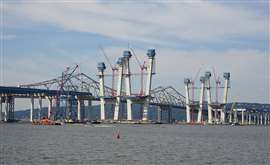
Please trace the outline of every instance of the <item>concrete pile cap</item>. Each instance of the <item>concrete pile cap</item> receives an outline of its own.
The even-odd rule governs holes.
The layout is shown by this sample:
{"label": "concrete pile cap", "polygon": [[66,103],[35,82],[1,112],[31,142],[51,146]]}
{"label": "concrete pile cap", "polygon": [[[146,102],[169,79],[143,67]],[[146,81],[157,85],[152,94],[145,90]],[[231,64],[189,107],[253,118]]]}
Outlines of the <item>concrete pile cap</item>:
{"label": "concrete pile cap", "polygon": [[150,58],[154,58],[156,54],[155,49],[149,49],[147,52],[147,56]]}
{"label": "concrete pile cap", "polygon": [[184,81],[185,84],[190,84],[191,82],[192,81],[188,78],[185,78]]}
{"label": "concrete pile cap", "polygon": [[227,80],[231,79],[230,78],[230,72],[225,72],[223,75],[223,77]]}
{"label": "concrete pile cap", "polygon": [[106,66],[104,62],[102,62],[98,63],[98,67],[97,65],[98,70],[102,71],[106,69]]}
{"label": "concrete pile cap", "polygon": [[123,53],[123,57],[128,59],[131,58],[132,55],[130,51],[129,50],[125,50]]}

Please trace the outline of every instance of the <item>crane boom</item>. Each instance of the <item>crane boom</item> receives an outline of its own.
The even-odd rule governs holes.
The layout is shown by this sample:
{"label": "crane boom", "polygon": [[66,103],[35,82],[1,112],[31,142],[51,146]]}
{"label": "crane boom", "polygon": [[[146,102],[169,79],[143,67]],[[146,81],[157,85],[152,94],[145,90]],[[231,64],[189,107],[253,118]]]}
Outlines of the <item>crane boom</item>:
{"label": "crane boom", "polygon": [[105,51],[100,45],[99,48],[100,49],[102,54],[105,58],[106,60],[109,64],[112,70],[116,68],[114,67],[113,66]]}

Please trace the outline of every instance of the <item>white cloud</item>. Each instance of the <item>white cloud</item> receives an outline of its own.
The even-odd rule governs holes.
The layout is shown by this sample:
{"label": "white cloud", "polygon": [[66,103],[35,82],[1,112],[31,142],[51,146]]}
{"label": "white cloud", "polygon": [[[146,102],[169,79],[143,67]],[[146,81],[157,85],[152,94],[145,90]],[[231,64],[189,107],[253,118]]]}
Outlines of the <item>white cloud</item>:
{"label": "white cloud", "polygon": [[263,37],[268,32],[269,22],[267,18],[256,13],[242,8],[231,8],[222,4],[212,3],[205,1],[195,1],[190,2],[184,1],[180,3],[173,1],[169,3],[162,1],[159,3],[107,3],[80,2],[44,3],[30,3],[10,4],[6,5],[6,9],[7,13],[11,13],[22,19],[30,20],[36,23],[45,23],[68,30],[83,32],[89,32],[119,39],[143,41],[154,43],[170,44],[174,44],[172,38],[176,39],[192,41],[209,41],[222,40],[237,36],[259,36]]}
{"label": "white cloud", "polygon": [[[166,46],[171,44],[176,45],[175,39],[198,42],[213,41],[221,41],[240,36],[251,37],[261,37],[265,38],[269,33],[269,16],[263,16],[255,12],[238,7],[234,8],[215,3],[211,3],[206,1],[194,3],[187,1],[179,3],[163,3],[166,1],[159,1],[160,3],[82,3],[82,1],[75,3],[54,3],[49,3],[31,3],[5,4],[5,10],[9,16],[16,17],[7,21],[7,26],[20,26],[20,22],[44,24],[54,26],[68,31],[89,32],[127,41],[137,40],[147,42],[154,45],[158,43]],[[202,65],[204,71],[214,66],[220,74],[226,71],[230,71],[232,75],[232,94],[239,97],[245,101],[269,102],[269,80],[269,52],[264,52],[249,49],[243,50],[236,50],[232,49],[221,52],[211,50],[211,47],[203,50],[198,50],[182,51],[170,48],[161,48],[157,47],[157,74],[154,78],[154,85],[167,85],[171,84],[177,88],[183,91],[183,81],[184,77],[192,77]],[[64,68],[58,66],[76,62],[82,64],[83,70],[94,75],[96,72],[96,63],[105,60],[102,56],[89,60],[89,55],[82,55],[74,57],[64,50],[55,50],[70,56],[58,58],[50,59],[46,56],[41,56],[38,61],[36,59],[24,57],[15,61],[16,68],[8,70],[7,78],[9,82],[33,82],[37,80],[43,80],[59,74],[55,70],[60,71]],[[113,46],[104,50],[115,60],[122,55],[123,48]],[[141,59],[145,58],[145,54],[146,50],[136,49],[137,54]],[[131,67],[139,72],[138,68],[135,64]],[[51,72],[45,70],[48,65]],[[19,22],[12,22],[13,19]],[[27,58],[27,62],[22,60]],[[135,63],[134,58],[132,62]]]}
{"label": "white cloud", "polygon": [[[156,79],[159,84],[167,84],[166,78],[172,84],[177,87],[183,92],[183,79],[186,77],[193,78],[201,66],[202,70],[201,75],[207,70],[213,71],[211,67],[214,67],[221,78],[224,71],[225,72],[231,72],[232,88],[232,94],[234,98],[239,97],[241,101],[251,101],[264,102],[266,103],[270,101],[270,85],[270,63],[269,54],[265,52],[261,52],[256,50],[229,50],[224,52],[202,51],[194,51],[192,52],[175,50],[171,49],[162,49],[158,51],[157,59],[158,57],[158,68],[157,66],[158,75]],[[197,78],[197,85],[199,82],[199,78]]]}

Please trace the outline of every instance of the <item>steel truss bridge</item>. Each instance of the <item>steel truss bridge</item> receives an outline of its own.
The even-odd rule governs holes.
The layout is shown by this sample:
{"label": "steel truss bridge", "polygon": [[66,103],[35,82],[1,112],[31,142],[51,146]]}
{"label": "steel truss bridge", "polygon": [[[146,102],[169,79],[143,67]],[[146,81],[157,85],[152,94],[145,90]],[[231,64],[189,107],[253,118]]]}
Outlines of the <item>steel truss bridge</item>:
{"label": "steel truss bridge", "polygon": [[[49,99],[50,103],[48,109],[53,109],[52,100],[56,100],[56,107],[60,105],[59,100],[64,99],[72,98],[80,102],[85,100],[94,101],[100,101],[99,92],[99,82],[94,79],[83,73],[77,73],[76,70],[78,66],[74,66],[76,67],[68,68],[63,72],[61,76],[48,80],[36,83],[26,84],[20,85],[17,87],[6,87],[0,86],[0,94],[1,112],[5,107],[6,115],[6,120],[14,120],[14,103],[15,98],[31,98],[33,103],[33,99],[38,99],[42,101],[42,99]],[[185,96],[184,96],[174,88],[172,86],[164,87],[160,86],[151,90],[151,94],[150,105],[157,106],[162,109],[167,109],[176,108],[185,109]],[[265,112],[270,113],[270,104],[236,103],[238,104],[233,105],[237,108],[244,108],[251,112]],[[105,97],[110,98],[116,98],[113,94],[117,92],[109,87],[105,85]],[[232,105],[228,104],[231,106],[227,106],[227,111],[229,111]],[[125,92],[122,92],[123,98],[125,98]],[[144,97],[133,94],[133,96]],[[6,103],[4,107],[3,107],[2,103]],[[81,118],[79,115],[77,119]],[[33,105],[31,107],[33,110]],[[42,105],[40,105],[41,110]]]}

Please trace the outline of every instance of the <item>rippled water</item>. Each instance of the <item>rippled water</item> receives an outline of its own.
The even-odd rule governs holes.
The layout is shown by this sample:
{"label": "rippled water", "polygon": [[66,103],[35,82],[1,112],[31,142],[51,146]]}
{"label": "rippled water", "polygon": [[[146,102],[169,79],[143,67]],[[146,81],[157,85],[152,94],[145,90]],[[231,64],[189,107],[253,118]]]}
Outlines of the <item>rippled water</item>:
{"label": "rippled water", "polygon": [[[0,141],[1,147],[0,164],[86,164],[140,164],[168,164],[172,165],[179,164],[233,164],[242,165],[252,164],[256,165],[265,164],[270,164],[270,127],[251,127],[245,126],[241,127],[223,126],[201,126],[167,125],[108,125],[108,127],[95,127],[91,125],[76,125],[54,126],[34,126],[30,124],[0,124]],[[116,139],[114,135],[119,129],[120,133],[120,139]]]}

